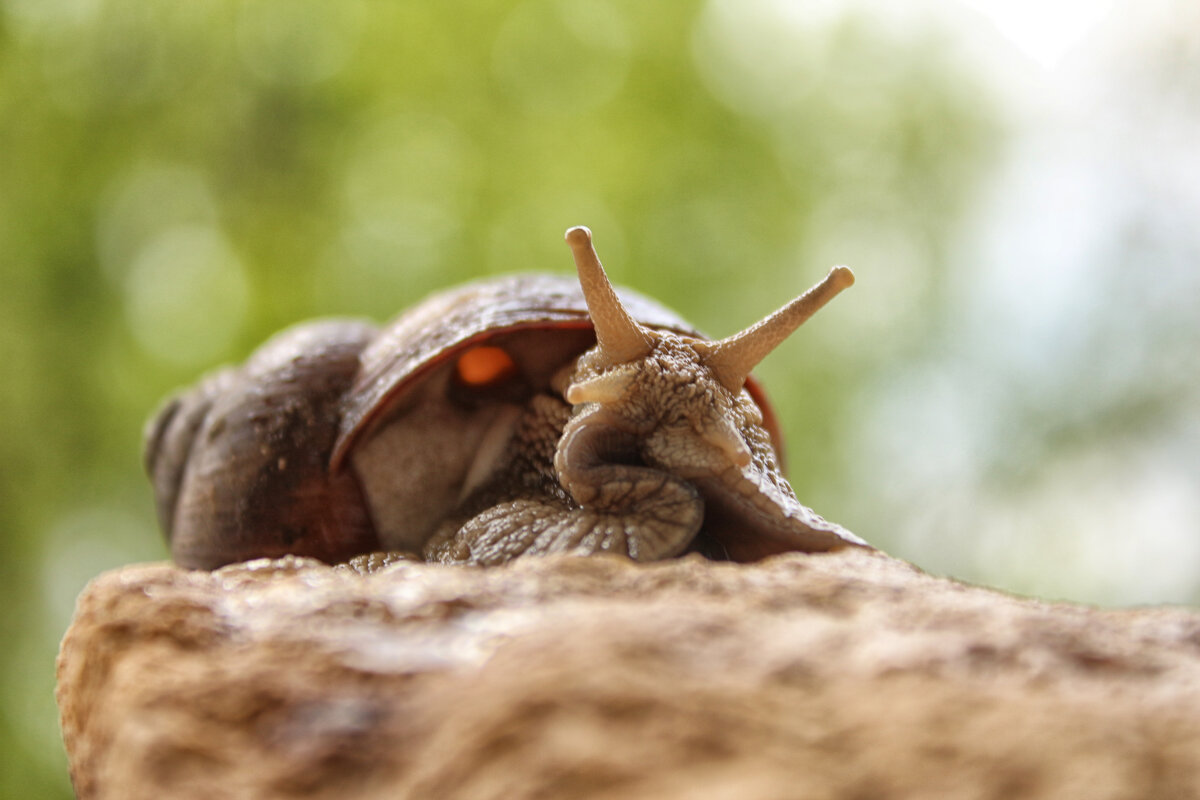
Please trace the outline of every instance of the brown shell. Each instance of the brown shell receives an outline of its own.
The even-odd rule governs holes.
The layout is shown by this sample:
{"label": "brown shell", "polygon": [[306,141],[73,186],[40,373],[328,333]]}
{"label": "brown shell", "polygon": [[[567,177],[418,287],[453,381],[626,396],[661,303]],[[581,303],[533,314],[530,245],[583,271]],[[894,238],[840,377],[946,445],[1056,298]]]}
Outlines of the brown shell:
{"label": "brown shell", "polygon": [[[332,473],[340,471],[351,449],[391,409],[395,400],[427,371],[468,348],[504,333],[520,330],[590,330],[593,326],[576,276],[536,275],[509,276],[477,281],[433,295],[387,324],[360,355],[360,369],[344,401],[338,437],[333,449],[330,466]],[[617,290],[630,315],[647,327],[670,330],[686,336],[709,339],[669,308],[632,290],[622,288]],[[762,410],[765,425],[780,456],[783,450],[776,418],[758,384],[751,378],[745,386]]]}
{"label": "brown shell", "polygon": [[212,568],[249,558],[295,554],[336,562],[379,547],[359,486],[352,475],[329,475],[327,462],[337,433],[332,420],[358,368],[358,354],[376,334],[374,326],[355,320],[318,320],[286,330],[265,343],[242,366],[216,372],[189,391],[170,400],[151,421],[146,433],[146,466],[155,487],[159,517],[176,563],[189,568]]}
{"label": "brown shell", "polygon": [[[176,562],[190,568],[210,568],[249,558],[295,553],[335,563],[382,546],[358,476],[346,463],[356,444],[366,441],[379,423],[395,417],[398,401],[440,365],[474,344],[512,334],[517,347],[531,345],[524,332],[571,332],[548,347],[536,346],[526,357],[541,381],[593,344],[592,324],[577,280],[573,276],[525,275],[478,281],[431,296],[381,329],[357,320],[316,320],[282,332],[260,347],[242,366],[220,370],[166,403],[146,426],[144,459],[155,489],[158,516]],[[619,291],[630,313],[646,326],[707,339],[668,308],[633,291]],[[782,451],[775,420],[758,386],[751,379],[746,386],[760,407],[777,451]]]}

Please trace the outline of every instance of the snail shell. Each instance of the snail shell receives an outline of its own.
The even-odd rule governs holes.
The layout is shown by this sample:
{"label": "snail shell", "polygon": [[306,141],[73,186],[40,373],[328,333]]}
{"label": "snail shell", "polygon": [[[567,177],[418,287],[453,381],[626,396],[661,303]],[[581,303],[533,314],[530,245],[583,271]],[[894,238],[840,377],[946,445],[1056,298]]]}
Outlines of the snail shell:
{"label": "snail shell", "polygon": [[710,342],[671,310],[635,292],[613,290],[591,246],[591,232],[577,227],[567,233],[581,279],[536,274],[480,281],[434,295],[380,329],[358,320],[324,320],[282,331],[239,367],[221,370],[165,404],[146,428],[146,465],[155,488],[159,518],[178,564],[207,569],[238,560],[291,553],[336,562],[377,550],[410,551],[438,561],[493,564],[528,553],[613,551],[644,561],[693,551],[744,562],[787,550],[813,551],[866,543],[800,504],[781,473],[782,449],[775,418],[748,370],[853,278],[839,267],[820,285],[762,322],[720,342]]}

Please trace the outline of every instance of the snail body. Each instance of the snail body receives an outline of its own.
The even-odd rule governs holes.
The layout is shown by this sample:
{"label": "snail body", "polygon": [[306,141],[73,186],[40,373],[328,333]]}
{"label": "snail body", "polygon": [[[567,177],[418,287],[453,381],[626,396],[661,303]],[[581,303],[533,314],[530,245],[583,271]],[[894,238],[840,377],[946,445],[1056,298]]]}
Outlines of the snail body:
{"label": "snail body", "polygon": [[286,330],[264,344],[242,366],[218,371],[164,405],[146,427],[145,459],[172,556],[182,567],[209,568],[257,557],[297,554],[334,563],[379,550],[409,551],[431,561],[488,565],[535,554],[616,552],[644,562],[696,551],[713,558],[748,562],[782,551],[819,551],[866,543],[800,504],[782,474],[779,436],[773,415],[749,369],[854,278],[841,266],[806,294],[744,332],[713,343],[668,309],[636,293],[612,289],[583,227],[567,233],[580,280],[542,274],[477,282],[433,296],[381,329],[359,320],[322,320]]}

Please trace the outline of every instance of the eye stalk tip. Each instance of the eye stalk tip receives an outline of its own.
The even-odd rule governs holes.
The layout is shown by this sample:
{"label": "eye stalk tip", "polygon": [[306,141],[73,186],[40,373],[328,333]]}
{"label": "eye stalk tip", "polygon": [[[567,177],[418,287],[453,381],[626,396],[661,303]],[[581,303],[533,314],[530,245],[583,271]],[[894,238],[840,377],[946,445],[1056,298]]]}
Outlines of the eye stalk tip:
{"label": "eye stalk tip", "polygon": [[590,246],[592,241],[592,234],[589,228],[585,226],[576,226],[567,230],[565,234],[565,239],[568,244],[573,250],[582,248],[586,248]]}
{"label": "eye stalk tip", "polygon": [[855,277],[853,272],[847,266],[836,266],[831,270],[827,280],[839,290],[852,286],[855,282]]}

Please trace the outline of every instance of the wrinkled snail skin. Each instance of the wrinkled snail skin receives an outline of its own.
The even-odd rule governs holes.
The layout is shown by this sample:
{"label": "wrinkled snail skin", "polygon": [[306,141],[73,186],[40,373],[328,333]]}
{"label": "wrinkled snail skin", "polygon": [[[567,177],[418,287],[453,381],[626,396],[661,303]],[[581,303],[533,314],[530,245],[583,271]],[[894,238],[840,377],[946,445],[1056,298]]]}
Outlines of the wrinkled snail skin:
{"label": "wrinkled snail skin", "polygon": [[166,403],[146,427],[144,458],[173,558],[184,567],[212,568],[237,561],[293,553],[334,563],[379,550],[410,552],[431,561],[491,566],[525,555],[612,552],[647,562],[695,551],[720,560],[751,561],[786,551],[819,551],[867,543],[800,504],[783,475],[776,420],[749,370],[834,295],[854,282],[850,271],[840,266],[812,290],[755,325],[721,341],[710,341],[668,309],[634,292],[613,290],[592,247],[591,231],[576,227],[567,232],[579,279],[532,274],[480,281],[435,295],[380,329],[358,320],[320,320],[284,331],[263,345],[242,366],[220,370]]}

